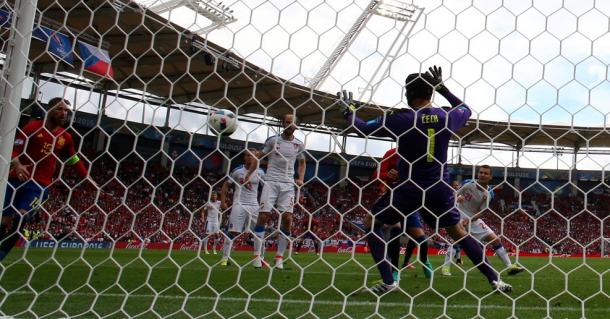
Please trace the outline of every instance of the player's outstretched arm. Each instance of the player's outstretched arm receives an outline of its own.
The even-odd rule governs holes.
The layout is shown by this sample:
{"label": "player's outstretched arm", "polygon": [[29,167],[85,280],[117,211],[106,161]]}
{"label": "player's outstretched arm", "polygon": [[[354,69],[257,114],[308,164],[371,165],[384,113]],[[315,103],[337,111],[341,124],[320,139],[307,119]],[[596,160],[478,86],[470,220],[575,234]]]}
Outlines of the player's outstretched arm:
{"label": "player's outstretched arm", "polygon": [[355,114],[356,109],[359,107],[359,102],[354,101],[353,97],[353,93],[345,90],[341,92],[337,92],[337,96],[340,110],[348,122],[352,123],[358,129],[358,133],[364,135],[371,135],[381,137],[393,136],[388,132],[391,128],[390,119],[396,117],[396,115],[391,115],[386,118],[381,116],[369,121],[364,121]]}

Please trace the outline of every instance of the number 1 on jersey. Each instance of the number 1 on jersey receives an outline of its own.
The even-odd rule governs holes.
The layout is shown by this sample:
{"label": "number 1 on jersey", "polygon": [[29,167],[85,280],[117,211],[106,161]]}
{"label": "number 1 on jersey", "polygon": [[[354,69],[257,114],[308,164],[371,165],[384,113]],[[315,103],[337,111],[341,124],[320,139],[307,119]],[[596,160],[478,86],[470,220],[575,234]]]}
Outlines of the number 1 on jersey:
{"label": "number 1 on jersey", "polygon": [[434,161],[435,143],[435,129],[433,128],[428,128],[427,131],[429,144],[428,142],[428,149],[427,162],[432,162]]}

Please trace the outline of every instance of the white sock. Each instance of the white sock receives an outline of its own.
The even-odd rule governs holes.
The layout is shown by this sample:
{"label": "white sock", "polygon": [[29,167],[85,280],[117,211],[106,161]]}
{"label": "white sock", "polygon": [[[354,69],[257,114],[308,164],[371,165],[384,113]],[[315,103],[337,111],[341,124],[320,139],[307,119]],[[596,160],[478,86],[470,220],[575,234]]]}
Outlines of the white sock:
{"label": "white sock", "polygon": [[503,246],[500,246],[499,248],[495,250],[496,255],[498,256],[505,265],[506,267],[510,267],[512,266],[512,262],[511,262],[507,252]]}
{"label": "white sock", "polygon": [[450,267],[451,265],[452,260],[455,253],[453,246],[450,246],[447,250],[447,252],[445,256],[445,260],[443,266],[444,267]]}
{"label": "white sock", "polygon": [[204,249],[207,253],[208,250],[207,248],[208,246],[208,239],[210,238],[206,237],[203,240],[203,245]]}
{"label": "white sock", "polygon": [[278,244],[276,256],[283,257],[285,251],[287,247],[289,242],[287,238],[284,234],[280,233],[278,236]]}
{"label": "white sock", "polygon": [[216,252],[217,245],[218,247],[219,245],[220,240],[218,237],[214,239],[213,246],[213,251]]}
{"label": "white sock", "polygon": [[223,247],[223,259],[228,259],[230,256],[232,245],[232,240],[227,237],[224,242]]}
{"label": "white sock", "polygon": [[264,231],[262,232],[258,232],[254,233],[253,237],[254,247],[254,255],[257,256],[263,256],[263,249],[264,235]]}

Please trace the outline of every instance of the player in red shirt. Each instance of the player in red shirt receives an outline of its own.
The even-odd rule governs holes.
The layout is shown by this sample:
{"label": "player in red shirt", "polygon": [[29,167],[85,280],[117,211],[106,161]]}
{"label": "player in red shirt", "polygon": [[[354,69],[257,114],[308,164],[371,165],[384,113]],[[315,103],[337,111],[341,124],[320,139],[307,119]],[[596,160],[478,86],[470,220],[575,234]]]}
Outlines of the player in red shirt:
{"label": "player in red shirt", "polygon": [[[396,282],[398,277],[400,250],[400,236],[406,231],[410,238],[406,253],[409,258],[413,250],[416,246],[412,239],[414,239],[419,245],[420,259],[423,264],[423,271],[426,278],[431,278],[432,274],[432,266],[427,257],[427,239],[423,230],[419,213],[416,212],[406,217],[406,225],[399,223],[392,225],[387,225],[389,230],[386,234],[388,243],[387,248],[387,253],[394,268],[393,275]],[[387,151],[383,157],[380,166],[379,173],[375,172],[373,178],[378,178],[380,181],[380,197],[375,204],[387,207],[381,213],[394,208],[389,205],[392,190],[396,185],[398,178],[398,171],[396,170],[398,159],[395,148]]]}
{"label": "player in red shirt", "polygon": [[4,204],[0,229],[0,261],[4,259],[20,238],[17,230],[22,226],[21,217],[27,217],[38,209],[48,196],[48,186],[52,183],[56,168],[58,159],[66,159],[63,163],[74,167],[81,178],[87,178],[87,170],[76,153],[72,137],[63,126],[68,119],[70,111],[70,103],[62,98],[52,98],[47,105],[46,116],[44,120],[35,119],[30,121],[21,129],[17,131],[11,160],[9,177]]}

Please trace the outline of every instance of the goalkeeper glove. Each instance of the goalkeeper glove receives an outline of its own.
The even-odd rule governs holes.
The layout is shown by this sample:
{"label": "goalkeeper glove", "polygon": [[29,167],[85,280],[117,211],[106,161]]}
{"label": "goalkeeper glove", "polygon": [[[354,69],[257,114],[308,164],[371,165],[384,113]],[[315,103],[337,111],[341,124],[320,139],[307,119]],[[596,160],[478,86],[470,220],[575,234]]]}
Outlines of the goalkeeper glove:
{"label": "goalkeeper glove", "polygon": [[431,82],[430,84],[434,86],[435,90],[440,93],[440,92],[447,91],[447,89],[444,84],[442,78],[442,68],[435,65],[435,66],[429,68],[428,72],[426,74],[430,76],[430,80],[426,79]]}
{"label": "goalkeeper glove", "polygon": [[337,92],[337,97],[339,101],[339,104],[340,110],[345,117],[346,117],[352,114],[357,108],[359,106],[358,103],[353,100],[353,93],[345,90],[341,91],[343,92]]}

